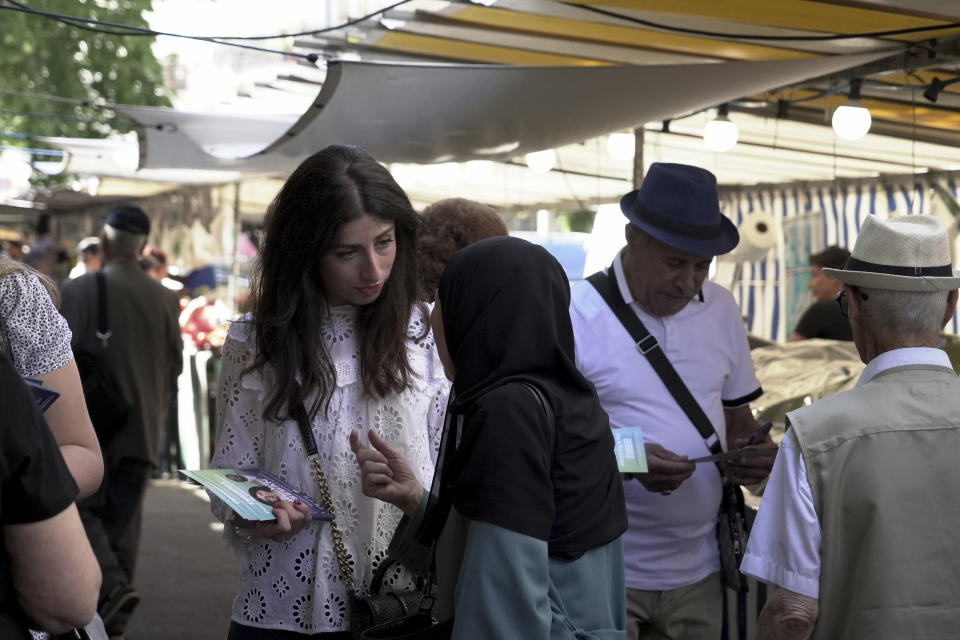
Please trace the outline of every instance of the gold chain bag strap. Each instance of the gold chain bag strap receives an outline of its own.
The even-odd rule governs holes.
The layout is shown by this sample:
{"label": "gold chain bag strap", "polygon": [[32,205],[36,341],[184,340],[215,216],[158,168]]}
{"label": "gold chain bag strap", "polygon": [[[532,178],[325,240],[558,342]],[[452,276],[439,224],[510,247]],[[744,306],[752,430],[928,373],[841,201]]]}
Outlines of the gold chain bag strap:
{"label": "gold chain bag strap", "polygon": [[329,523],[339,570],[340,580],[347,592],[350,610],[350,631],[356,640],[388,639],[393,637],[416,638],[418,632],[429,630],[434,624],[430,611],[433,601],[429,596],[430,580],[426,579],[423,590],[410,590],[380,593],[383,577],[395,560],[389,557],[383,560],[375,573],[371,584],[370,595],[358,597],[351,563],[352,559],[344,544],[342,533],[337,524],[333,500],[320,460],[319,453],[305,409],[300,404],[292,412],[298,425],[308,458],[313,466],[323,506],[328,510],[332,517]]}
{"label": "gold chain bag strap", "polygon": [[316,451],[307,455],[314,468],[321,499],[325,508],[331,513],[332,518],[329,524],[333,541],[335,553],[338,563],[341,582],[351,597],[355,594],[354,576],[351,567],[351,556],[343,543],[342,534],[337,524],[332,497],[320,463],[319,455]]}

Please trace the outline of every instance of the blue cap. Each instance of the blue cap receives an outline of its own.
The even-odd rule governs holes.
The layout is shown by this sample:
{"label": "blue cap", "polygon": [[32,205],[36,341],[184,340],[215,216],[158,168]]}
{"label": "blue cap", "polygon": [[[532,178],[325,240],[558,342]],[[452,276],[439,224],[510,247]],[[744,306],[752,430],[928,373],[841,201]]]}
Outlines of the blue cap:
{"label": "blue cap", "polygon": [[150,231],[150,221],[146,214],[140,207],[133,205],[122,205],[113,209],[108,215],[105,224],[106,224],[118,230],[141,235],[149,235]]}

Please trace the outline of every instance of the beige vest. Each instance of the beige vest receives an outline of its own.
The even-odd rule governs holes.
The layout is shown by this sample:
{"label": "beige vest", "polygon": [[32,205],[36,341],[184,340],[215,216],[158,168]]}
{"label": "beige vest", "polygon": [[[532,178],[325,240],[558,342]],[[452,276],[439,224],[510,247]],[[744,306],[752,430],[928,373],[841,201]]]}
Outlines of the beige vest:
{"label": "beige vest", "polygon": [[862,386],[792,412],[787,417],[801,448],[822,533],[819,615],[814,639],[881,639],[960,638],[960,381],[951,369],[929,365],[911,365],[886,370]]}

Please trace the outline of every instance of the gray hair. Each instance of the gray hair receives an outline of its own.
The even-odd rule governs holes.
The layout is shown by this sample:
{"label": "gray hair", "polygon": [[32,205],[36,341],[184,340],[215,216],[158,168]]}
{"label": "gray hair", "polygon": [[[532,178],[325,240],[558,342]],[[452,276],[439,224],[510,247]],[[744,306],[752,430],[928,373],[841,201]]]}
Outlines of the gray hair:
{"label": "gray hair", "polygon": [[103,230],[104,235],[110,244],[111,253],[115,256],[126,258],[138,258],[142,251],[146,243],[147,237],[144,235],[121,230],[109,225],[104,225]]}
{"label": "gray hair", "polygon": [[858,287],[869,299],[861,304],[863,315],[870,319],[873,327],[886,333],[938,333],[942,327],[943,318],[947,308],[948,296],[947,292],[910,292]]}

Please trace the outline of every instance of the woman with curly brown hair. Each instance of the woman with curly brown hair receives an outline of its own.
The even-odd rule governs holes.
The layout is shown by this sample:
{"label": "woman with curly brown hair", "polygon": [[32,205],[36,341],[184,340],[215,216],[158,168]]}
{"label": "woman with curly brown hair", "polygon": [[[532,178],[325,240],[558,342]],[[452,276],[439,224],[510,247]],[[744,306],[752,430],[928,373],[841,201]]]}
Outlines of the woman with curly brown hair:
{"label": "woman with curly brown hair", "polygon": [[479,202],[461,198],[449,198],[437,202],[427,207],[421,214],[421,225],[417,240],[418,282],[420,299],[432,302],[444,268],[454,253],[470,244],[486,238],[508,235],[508,229],[498,213],[492,208]]}

